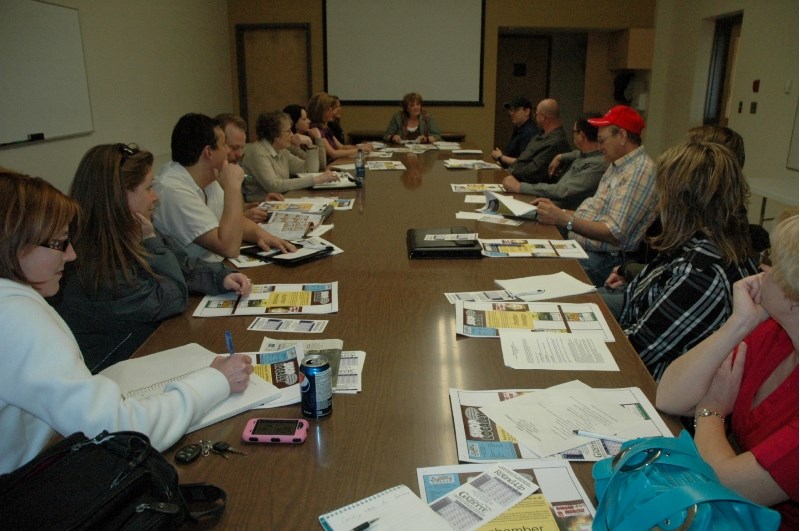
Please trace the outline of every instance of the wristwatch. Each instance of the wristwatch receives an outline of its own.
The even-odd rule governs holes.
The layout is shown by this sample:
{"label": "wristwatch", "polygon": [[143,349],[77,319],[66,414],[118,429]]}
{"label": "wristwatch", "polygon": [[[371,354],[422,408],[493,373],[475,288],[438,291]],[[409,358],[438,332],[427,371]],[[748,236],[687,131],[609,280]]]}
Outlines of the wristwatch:
{"label": "wristwatch", "polygon": [[694,426],[696,429],[698,418],[711,416],[715,416],[721,419],[724,426],[725,421],[725,417],[721,414],[719,412],[715,411],[705,408],[704,408],[697,412],[694,419]]}
{"label": "wristwatch", "polygon": [[574,220],[575,218],[574,213],[568,220],[565,226],[565,227],[567,231],[571,231],[573,230]]}

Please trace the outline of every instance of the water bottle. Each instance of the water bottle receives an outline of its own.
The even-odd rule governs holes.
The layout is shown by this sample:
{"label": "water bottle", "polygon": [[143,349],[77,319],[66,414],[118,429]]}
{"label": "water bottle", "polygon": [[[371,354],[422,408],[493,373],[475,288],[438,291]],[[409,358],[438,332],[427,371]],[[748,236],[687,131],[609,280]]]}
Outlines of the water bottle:
{"label": "water bottle", "polygon": [[363,149],[359,148],[356,155],[355,162],[355,182],[358,187],[363,187],[365,183],[365,176],[366,172],[365,163],[365,159]]}

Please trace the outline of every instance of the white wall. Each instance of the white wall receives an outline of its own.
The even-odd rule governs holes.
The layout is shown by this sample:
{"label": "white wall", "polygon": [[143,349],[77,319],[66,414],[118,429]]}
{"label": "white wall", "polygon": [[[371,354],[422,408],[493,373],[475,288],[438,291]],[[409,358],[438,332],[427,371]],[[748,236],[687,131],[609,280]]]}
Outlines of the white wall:
{"label": "white wall", "polygon": [[[798,0],[708,0],[701,2],[690,0],[657,0],[655,23],[656,33],[646,144],[651,155],[655,156],[666,148],[682,140],[688,128],[702,124],[702,120],[715,18],[738,13],[743,13],[742,31],[732,88],[729,126],[743,136],[746,148],[745,174],[750,177],[777,177],[798,182],[798,171],[787,169],[786,164],[795,113],[798,105]],[[751,198],[750,213],[751,221],[755,221],[761,204],[761,197],[755,195]],[[786,205],[770,200],[767,214],[776,213]],[[752,101],[758,102],[757,114],[748,113]],[[752,89],[753,80],[760,80],[760,90],[755,94]],[[739,101],[743,101],[743,113],[736,113]]]}
{"label": "white wall", "polygon": [[81,157],[92,146],[103,143],[134,143],[154,153],[157,165],[170,159],[170,132],[178,118],[187,112],[201,112],[211,115],[232,110],[232,104],[227,9],[225,0],[136,0],[55,0],[60,4],[78,9],[82,33],[93,119],[94,132],[88,135],[11,148],[0,148],[0,165],[47,179],[66,193]]}

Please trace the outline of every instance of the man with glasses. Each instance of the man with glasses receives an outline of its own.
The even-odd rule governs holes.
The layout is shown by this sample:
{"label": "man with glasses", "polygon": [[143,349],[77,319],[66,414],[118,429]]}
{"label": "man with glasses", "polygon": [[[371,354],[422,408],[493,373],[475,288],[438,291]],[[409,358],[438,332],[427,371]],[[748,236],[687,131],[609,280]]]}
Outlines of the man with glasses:
{"label": "man with glasses", "polygon": [[602,287],[612,269],[623,262],[625,253],[635,250],[656,215],[657,195],[655,191],[655,165],[642,146],[641,133],[646,123],[635,110],[626,106],[619,105],[612,108],[601,118],[587,120],[591,124],[598,127],[598,144],[609,165],[601,180],[594,196],[587,199],[574,211],[561,209],[549,199],[539,198],[532,202],[537,208],[537,218],[539,222],[556,225],[565,229],[569,238],[573,238],[583,246],[590,258],[580,261],[595,286]]}
{"label": "man with glasses", "polygon": [[599,118],[603,115],[597,113],[582,115],[573,125],[573,137],[576,150],[554,156],[547,171],[552,177],[563,168],[567,167],[555,183],[533,183],[521,182],[511,175],[504,177],[503,184],[508,192],[533,195],[550,199],[557,205],[566,209],[576,209],[587,198],[593,196],[608,164],[597,142],[598,129],[589,123],[589,118]]}
{"label": "man with glasses", "polygon": [[539,134],[532,139],[514,163],[509,166],[508,172],[520,181],[531,183],[552,182],[548,169],[550,163],[556,155],[567,152],[571,149],[561,122],[558,104],[555,99],[545,99],[537,104],[535,115],[535,121],[540,130]]}
{"label": "man with glasses", "polygon": [[183,245],[188,255],[210,262],[217,262],[238,256],[242,241],[252,242],[267,250],[272,247],[293,251],[292,245],[270,234],[243,215],[243,202],[241,188],[244,172],[240,166],[228,163],[228,150],[225,144],[225,134],[219,122],[205,115],[189,113],[180,118],[173,130],[171,139],[172,161],[164,165],[157,173],[153,185],[160,199],[152,220],[158,230],[171,236]]}
{"label": "man with glasses", "polygon": [[[226,113],[222,113],[213,118],[219,122],[225,135],[225,142],[228,153],[228,163],[233,164],[240,165],[244,154],[246,139],[246,135],[247,125],[244,119],[237,115]],[[257,223],[264,222],[267,216],[267,212],[258,207],[261,201],[255,201],[244,205],[244,213],[245,217]],[[281,193],[269,192],[264,199],[266,201],[282,201],[283,197]],[[252,179],[250,175],[245,174],[243,183],[246,183],[248,179]]]}
{"label": "man with glasses", "polygon": [[538,128],[532,118],[532,105],[529,99],[523,96],[519,96],[503,104],[504,109],[508,112],[514,129],[510,140],[504,152],[497,147],[491,153],[492,157],[505,168],[514,163],[528,144],[539,132]]}

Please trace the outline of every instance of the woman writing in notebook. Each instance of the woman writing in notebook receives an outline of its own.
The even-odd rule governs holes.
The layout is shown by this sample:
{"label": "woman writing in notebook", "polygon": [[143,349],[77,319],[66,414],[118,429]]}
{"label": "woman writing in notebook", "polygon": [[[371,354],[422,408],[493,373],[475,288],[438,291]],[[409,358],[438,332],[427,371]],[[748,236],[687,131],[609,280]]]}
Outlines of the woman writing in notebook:
{"label": "woman writing in notebook", "polygon": [[183,312],[188,304],[188,292],[216,294],[232,291],[246,295],[252,287],[248,277],[224,266],[222,262],[212,263],[188,257],[179,244],[154,230],[151,218],[158,198],[153,189],[152,154],[124,144],[107,144],[93,147],[82,158],[72,184],[71,195],[81,209],[80,226],[73,231],[77,259],[66,269],[64,287],[54,304],[75,335],[87,366],[94,373],[130,356],[164,319]]}
{"label": "woman writing in notebook", "polygon": [[401,103],[402,109],[393,116],[384,135],[384,140],[393,143],[400,143],[404,140],[417,140],[421,143],[430,143],[442,140],[440,131],[432,115],[422,108],[423,103],[422,96],[417,93],[409,93],[404,96]]}
{"label": "woman writing in notebook", "polygon": [[[263,196],[267,192],[284,192],[311,187],[315,185],[339,180],[337,175],[320,167],[321,158],[318,146],[312,146],[305,150],[301,149],[295,153],[290,149],[294,135],[290,116],[281,110],[259,115],[256,124],[256,131],[258,142],[246,144],[241,166],[252,178],[245,182],[243,189],[246,202]],[[301,172],[309,175],[299,176]],[[315,175],[311,175],[320,171],[324,171]]]}
{"label": "woman writing in notebook", "polygon": [[91,437],[103,431],[135,430],[146,434],[157,449],[163,451],[173,444],[214,406],[232,393],[242,392],[247,386],[253,369],[251,357],[245,355],[219,356],[209,366],[178,381],[169,383],[162,393],[140,400],[123,398],[120,386],[102,375],[92,375],[83,360],[80,349],[67,325],[45,299],[57,294],[65,265],[77,258],[69,234],[69,227],[76,219],[79,209],[77,203],[43,180],[8,171],[0,171],[0,210],[3,214],[0,230],[0,335],[3,339],[2,360],[4,370],[0,371],[0,473],[10,472],[27,462],[43,449],[56,434],[64,436],[80,431]]}
{"label": "woman writing in notebook", "polygon": [[354,157],[360,148],[365,152],[371,152],[374,148],[371,143],[367,143],[355,145],[343,144],[338,140],[328,126],[328,123],[334,119],[334,109],[336,102],[332,96],[324,92],[321,92],[314,95],[310,100],[308,106],[308,114],[313,126],[319,130],[323,139],[328,160],[332,161],[338,158],[349,157]]}

